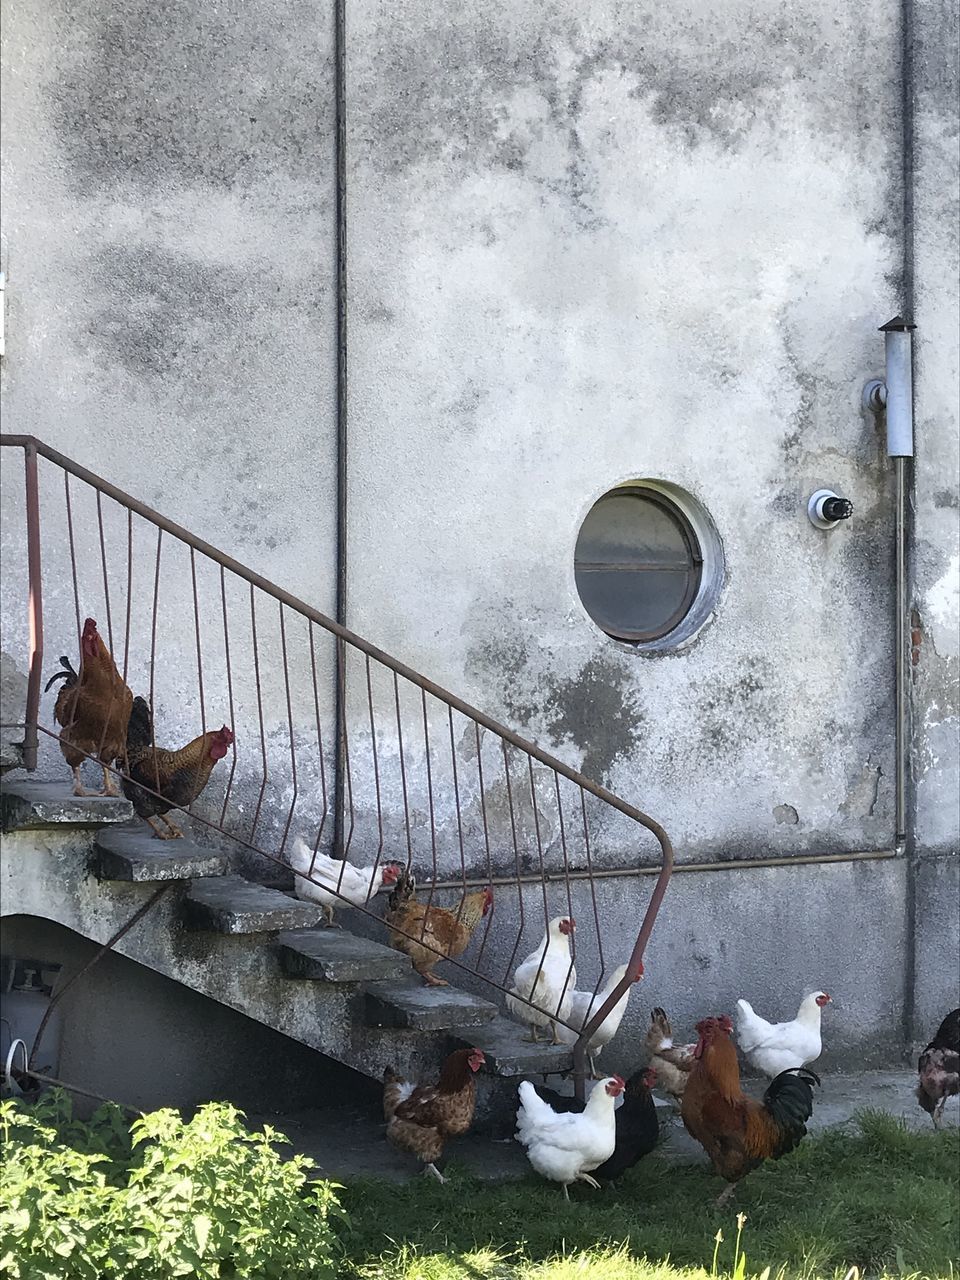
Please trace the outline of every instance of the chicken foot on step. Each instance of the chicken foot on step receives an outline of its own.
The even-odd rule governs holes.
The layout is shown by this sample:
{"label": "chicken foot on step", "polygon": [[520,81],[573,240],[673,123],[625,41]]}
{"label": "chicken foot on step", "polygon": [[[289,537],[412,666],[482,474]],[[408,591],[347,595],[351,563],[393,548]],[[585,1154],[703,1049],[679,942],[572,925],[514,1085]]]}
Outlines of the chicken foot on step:
{"label": "chicken foot on step", "polygon": [[80,775],[80,765],[73,768],[74,783],[73,788],[73,795],[81,797],[98,795],[103,793],[91,791],[85,788],[82,783]]}
{"label": "chicken foot on step", "polygon": [[434,987],[450,985],[447,981],[436,977],[431,971],[416,969],[416,971],[423,979],[426,985]]}
{"label": "chicken foot on step", "polygon": [[334,908],[328,904],[323,904],[322,909],[326,918],[324,926],[327,928],[342,929],[341,925],[335,922],[334,917]]}
{"label": "chicken foot on step", "polygon": [[183,832],[167,819],[164,815],[160,815],[161,820],[165,825],[166,830],[158,825],[155,817],[147,817],[146,820],[153,830],[156,838],[165,839],[170,839],[183,838]]}
{"label": "chicken foot on step", "polygon": [[121,794],[119,787],[112,772],[110,772],[106,766],[101,766],[103,770],[104,782],[103,794],[112,797],[119,798]]}

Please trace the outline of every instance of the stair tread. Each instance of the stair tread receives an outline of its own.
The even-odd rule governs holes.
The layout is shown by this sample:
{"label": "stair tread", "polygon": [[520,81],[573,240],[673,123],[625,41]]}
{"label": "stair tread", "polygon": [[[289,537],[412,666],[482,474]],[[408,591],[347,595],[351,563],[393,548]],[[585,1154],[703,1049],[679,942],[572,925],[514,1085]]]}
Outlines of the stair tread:
{"label": "stair tread", "polygon": [[281,961],[285,971],[292,976],[335,982],[365,982],[393,978],[402,979],[410,964],[407,957],[386,946],[343,930],[331,928],[284,931],[278,939]]}
{"label": "stair tread", "polygon": [[69,782],[53,781],[41,781],[29,778],[5,779],[0,787],[2,798],[4,829],[8,831],[58,826],[88,827],[127,822],[134,817],[133,806],[127,799],[104,796],[74,796]]}
{"label": "stair tread", "polygon": [[398,980],[373,983],[367,986],[367,1025],[437,1030],[480,1025],[496,1017],[498,1011],[495,1005],[472,994],[453,987],[428,987],[417,978],[409,976]]}
{"label": "stair tread", "polygon": [[320,906],[302,902],[283,893],[232,875],[196,880],[188,890],[185,900],[188,915],[194,927],[209,928],[228,934],[270,932],[317,925],[321,912]]}
{"label": "stair tread", "polygon": [[188,839],[160,840],[141,824],[112,827],[99,833],[96,842],[99,859],[98,875],[100,879],[145,882],[190,879],[223,875],[227,871],[228,860],[225,854],[198,845]]}
{"label": "stair tread", "polygon": [[451,1036],[459,1046],[480,1048],[484,1053],[487,1063],[486,1069],[496,1075],[521,1077],[526,1075],[549,1074],[573,1070],[573,1046],[542,1043],[536,1044],[523,1038],[530,1034],[529,1028],[501,1015],[484,1024],[476,1027],[464,1026],[451,1029]]}

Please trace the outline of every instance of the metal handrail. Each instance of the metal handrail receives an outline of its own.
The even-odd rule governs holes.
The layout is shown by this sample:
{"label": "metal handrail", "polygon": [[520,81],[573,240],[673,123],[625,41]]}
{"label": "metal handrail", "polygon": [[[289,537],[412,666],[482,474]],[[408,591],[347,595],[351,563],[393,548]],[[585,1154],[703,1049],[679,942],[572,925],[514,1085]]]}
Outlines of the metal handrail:
{"label": "metal handrail", "polygon": [[[644,952],[673,868],[673,849],[665,830],[654,819],[509,728],[238,561],[43,442],[29,435],[1,434],[0,446],[23,448],[25,461],[27,544],[29,591],[30,654],[23,764],[30,770],[36,767],[39,732],[51,733],[39,725],[43,648],[43,617],[39,494],[37,458],[42,457],[187,546],[337,638],[338,643],[350,646],[403,679],[555,773],[651,832],[661,849],[661,868],[623,979],[582,1030],[574,1049],[575,1073],[582,1087],[587,1044],[592,1035],[639,973]],[[288,866],[259,846],[240,841],[265,856]],[[477,973],[482,980],[497,984]]]}

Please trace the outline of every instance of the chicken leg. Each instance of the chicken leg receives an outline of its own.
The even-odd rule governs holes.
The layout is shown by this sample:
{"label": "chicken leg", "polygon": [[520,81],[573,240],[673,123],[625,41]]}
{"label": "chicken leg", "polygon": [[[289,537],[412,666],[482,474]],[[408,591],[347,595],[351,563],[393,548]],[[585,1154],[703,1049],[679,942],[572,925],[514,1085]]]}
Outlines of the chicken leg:
{"label": "chicken leg", "polygon": [[105,765],[102,765],[104,780],[104,785],[103,794],[112,797],[119,798],[121,794],[120,790],[115,780],[113,773],[109,771]]}
{"label": "chicken leg", "polygon": [[323,904],[322,908],[326,918],[324,927],[329,928],[342,929],[341,925],[335,922],[334,917],[334,908],[329,904]]}
{"label": "chicken leg", "polygon": [[161,815],[161,819],[165,825],[165,828],[159,826],[155,817],[150,816],[145,819],[153,830],[156,838],[165,839],[183,838],[183,833],[174,824],[170,823],[166,817]]}
{"label": "chicken leg", "polygon": [[423,979],[426,985],[434,987],[450,985],[447,981],[436,977],[429,969],[416,969],[416,971]]}
{"label": "chicken leg", "polygon": [[585,1182],[589,1185],[598,1190],[601,1190],[601,1184],[594,1179],[589,1173],[581,1172],[578,1176],[578,1180]]}
{"label": "chicken leg", "polygon": [[93,796],[101,793],[94,792],[87,789],[83,786],[80,775],[80,766],[78,765],[73,768],[74,783],[73,788],[73,795],[82,797],[85,796]]}
{"label": "chicken leg", "polygon": [[731,1183],[717,1198],[715,1202],[717,1208],[723,1207],[732,1197],[736,1190],[736,1183]]}
{"label": "chicken leg", "polygon": [[424,1173],[432,1176],[438,1180],[441,1184],[446,1184],[447,1180],[445,1176],[439,1171],[434,1163],[430,1162],[424,1167]]}

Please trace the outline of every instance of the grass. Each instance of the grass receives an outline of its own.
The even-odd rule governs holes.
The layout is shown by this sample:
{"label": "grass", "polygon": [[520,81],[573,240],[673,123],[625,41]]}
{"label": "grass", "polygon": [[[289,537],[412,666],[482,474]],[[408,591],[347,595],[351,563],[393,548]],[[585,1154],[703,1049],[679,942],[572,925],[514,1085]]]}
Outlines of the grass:
{"label": "grass", "polygon": [[[885,1113],[863,1112],[847,1126],[805,1140],[792,1155],[761,1167],[745,1180],[732,1203],[719,1210],[712,1203],[723,1185],[706,1165],[675,1165],[652,1154],[614,1186],[598,1192],[578,1187],[566,1205],[559,1189],[536,1178],[497,1184],[466,1178],[452,1166],[448,1186],[421,1178],[402,1185],[367,1179],[349,1180],[340,1195],[350,1220],[342,1275],[355,1280],[699,1280],[710,1276],[745,1275],[733,1257],[739,1211],[746,1215],[742,1246],[748,1256],[747,1278],[769,1269],[769,1280],[841,1280],[854,1265],[863,1276],[960,1278],[960,1133],[914,1133]],[[718,1227],[725,1239],[716,1245]]]}

